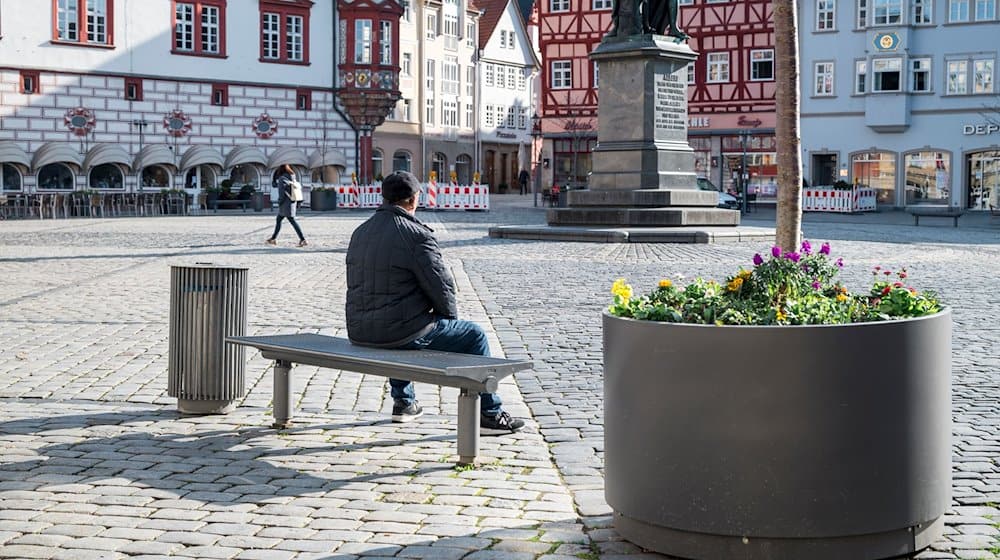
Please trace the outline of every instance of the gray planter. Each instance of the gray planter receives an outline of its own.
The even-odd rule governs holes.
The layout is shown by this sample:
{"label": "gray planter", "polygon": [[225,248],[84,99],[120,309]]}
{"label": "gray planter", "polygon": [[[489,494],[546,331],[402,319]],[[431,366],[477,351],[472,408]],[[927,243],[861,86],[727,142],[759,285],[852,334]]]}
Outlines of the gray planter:
{"label": "gray planter", "polygon": [[687,325],[623,319],[604,314],[604,365],[606,500],[613,509],[616,529],[627,539],[647,549],[684,558],[720,560],[724,559],[857,560],[894,557],[924,548],[940,536],[951,491],[950,452],[951,422],[951,314],[949,310],[920,319],[833,326],[744,327]]}
{"label": "gray planter", "polygon": [[333,211],[337,209],[337,192],[334,190],[321,190],[313,189],[310,193],[310,209],[313,211]]}

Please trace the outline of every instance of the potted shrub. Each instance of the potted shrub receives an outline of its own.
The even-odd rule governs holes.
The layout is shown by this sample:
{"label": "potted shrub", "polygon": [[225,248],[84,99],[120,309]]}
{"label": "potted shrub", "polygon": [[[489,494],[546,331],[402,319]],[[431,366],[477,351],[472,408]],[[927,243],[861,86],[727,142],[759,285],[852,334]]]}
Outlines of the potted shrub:
{"label": "potted shrub", "polygon": [[222,192],[222,188],[218,186],[209,186],[202,189],[205,194],[205,203],[206,209],[212,208],[214,202],[220,198]]}
{"label": "potted shrub", "polygon": [[310,209],[314,211],[334,211],[337,207],[337,193],[336,188],[321,186],[311,188],[310,193]]}
{"label": "potted shrub", "polygon": [[233,199],[232,187],[233,189],[233,183],[231,179],[224,179],[220,184],[220,189],[219,198],[224,200]]}
{"label": "potted shrub", "polygon": [[951,490],[950,453],[951,421],[950,392],[951,316],[932,294],[906,287],[907,271],[874,270],[875,279],[869,292],[855,295],[834,279],[843,261],[829,259],[829,244],[814,253],[807,241],[797,253],[774,248],[768,260],[756,254],[753,268],[739,271],[721,283],[699,279],[682,288],[665,279],[648,294],[637,298],[623,279],[614,283],[614,302],[604,316],[606,497],[620,534],[642,547],[675,556],[698,559],[875,559],[914,553],[940,537]]}

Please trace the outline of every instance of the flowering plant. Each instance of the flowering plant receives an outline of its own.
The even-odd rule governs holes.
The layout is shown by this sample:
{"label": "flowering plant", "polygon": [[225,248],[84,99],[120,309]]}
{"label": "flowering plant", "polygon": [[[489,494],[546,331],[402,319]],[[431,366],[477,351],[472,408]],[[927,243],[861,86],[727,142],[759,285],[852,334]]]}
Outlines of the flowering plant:
{"label": "flowering plant", "polygon": [[646,295],[635,297],[631,286],[622,279],[615,280],[611,290],[615,300],[608,310],[612,315],[644,320],[699,324],[734,325],[789,325],[854,323],[925,316],[940,311],[941,305],[933,292],[920,292],[902,283],[908,276],[905,268],[895,272],[876,266],[873,271],[874,280],[868,294],[852,294],[835,277],[844,264],[842,258],[831,259],[829,243],[824,243],[815,253],[809,241],[803,241],[799,251],[785,251],[776,246],[772,248],[770,257],[766,259],[759,254],[753,255],[753,269],[740,269],[723,283],[699,278],[681,289],[668,279],[660,280],[657,287]]}

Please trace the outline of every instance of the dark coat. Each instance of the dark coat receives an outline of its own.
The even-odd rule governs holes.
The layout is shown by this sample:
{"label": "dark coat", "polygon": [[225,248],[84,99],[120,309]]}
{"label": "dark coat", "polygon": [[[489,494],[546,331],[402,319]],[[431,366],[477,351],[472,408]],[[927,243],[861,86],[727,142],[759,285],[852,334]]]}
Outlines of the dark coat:
{"label": "dark coat", "polygon": [[286,172],[282,172],[275,181],[275,185],[279,191],[278,208],[278,215],[285,217],[295,217],[297,206],[291,199],[291,191],[292,189],[290,181],[295,177]]}
{"label": "dark coat", "polygon": [[428,333],[434,327],[437,317],[457,318],[455,281],[445,265],[432,229],[396,205],[383,204],[374,215],[357,228],[352,235],[346,257],[347,278],[346,317],[349,339],[354,343],[372,346],[391,347],[402,346]]}

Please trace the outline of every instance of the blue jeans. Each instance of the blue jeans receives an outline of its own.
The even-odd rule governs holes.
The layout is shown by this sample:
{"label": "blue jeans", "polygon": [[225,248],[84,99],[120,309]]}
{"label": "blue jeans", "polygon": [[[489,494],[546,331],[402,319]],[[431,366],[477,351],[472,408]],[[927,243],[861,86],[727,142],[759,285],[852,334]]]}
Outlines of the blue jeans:
{"label": "blue jeans", "polygon": [[[488,343],[485,332],[475,323],[466,320],[438,318],[436,325],[431,332],[401,347],[403,349],[425,349],[485,356],[490,356]],[[407,406],[416,399],[412,381],[390,379],[391,395],[397,405]],[[485,415],[496,416],[501,412],[502,399],[495,393],[480,393],[481,412]]]}

